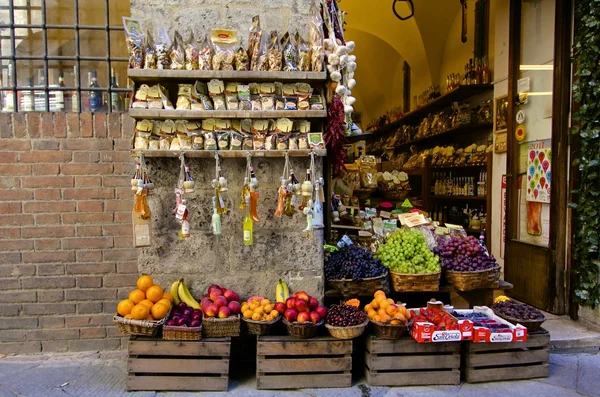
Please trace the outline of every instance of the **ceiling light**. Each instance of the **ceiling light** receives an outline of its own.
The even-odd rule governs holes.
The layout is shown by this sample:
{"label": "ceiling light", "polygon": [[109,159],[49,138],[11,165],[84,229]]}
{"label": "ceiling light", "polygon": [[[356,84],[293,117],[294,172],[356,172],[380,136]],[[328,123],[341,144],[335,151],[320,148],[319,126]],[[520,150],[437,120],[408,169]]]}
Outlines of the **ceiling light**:
{"label": "ceiling light", "polygon": [[521,71],[538,71],[549,70],[553,70],[553,65],[520,65],[520,67],[519,67]]}

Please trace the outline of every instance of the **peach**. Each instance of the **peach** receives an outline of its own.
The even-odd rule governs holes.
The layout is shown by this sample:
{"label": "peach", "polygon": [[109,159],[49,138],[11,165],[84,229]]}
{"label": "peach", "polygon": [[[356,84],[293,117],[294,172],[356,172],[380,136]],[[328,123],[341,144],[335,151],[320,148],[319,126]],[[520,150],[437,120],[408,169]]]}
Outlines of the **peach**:
{"label": "peach", "polygon": [[230,310],[228,307],[224,306],[219,308],[218,315],[219,318],[228,318],[231,314]]}

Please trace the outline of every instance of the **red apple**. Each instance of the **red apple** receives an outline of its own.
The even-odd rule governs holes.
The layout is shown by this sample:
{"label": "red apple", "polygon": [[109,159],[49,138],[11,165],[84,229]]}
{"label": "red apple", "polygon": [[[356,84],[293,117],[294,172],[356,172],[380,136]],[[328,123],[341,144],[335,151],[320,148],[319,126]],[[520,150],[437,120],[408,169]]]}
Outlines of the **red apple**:
{"label": "red apple", "polygon": [[308,312],[309,310],[308,305],[305,301],[300,299],[296,299],[295,302],[295,308],[299,313],[302,312]]}
{"label": "red apple", "polygon": [[308,301],[308,305],[311,311],[313,311],[317,308],[318,304],[318,302],[315,298],[311,297],[310,297]]}
{"label": "red apple", "polygon": [[302,323],[305,322],[309,322],[311,321],[311,317],[309,313],[307,312],[300,312],[297,317],[297,321]]}
{"label": "red apple", "polygon": [[211,292],[216,289],[221,290],[222,287],[216,284],[212,284],[208,287],[208,291],[207,289],[209,296]]}
{"label": "red apple", "polygon": [[296,321],[298,314],[298,313],[295,309],[291,308],[289,308],[285,310],[284,315],[287,321],[292,322]]}
{"label": "red apple", "polygon": [[221,318],[228,318],[231,314],[230,310],[228,307],[224,306],[219,308],[218,317]]}
{"label": "red apple", "polygon": [[228,302],[235,301],[235,292],[231,291],[233,290],[228,290],[226,291],[225,291],[223,296],[227,299]]}
{"label": "red apple", "polygon": [[317,312],[313,311],[314,312],[310,312],[310,318],[312,322],[316,324],[317,323],[321,320],[321,318],[319,314]]}
{"label": "red apple", "polygon": [[215,302],[217,298],[223,295],[222,291],[219,289],[213,289],[210,293],[210,299],[214,302]]}
{"label": "red apple", "polygon": [[227,306],[228,303],[226,298],[222,296],[220,296],[216,298],[214,302],[216,306],[220,308],[220,307]]}
{"label": "red apple", "polygon": [[241,301],[239,294],[236,291],[235,296],[233,300],[239,302]]}
{"label": "red apple", "polygon": [[235,301],[233,301],[229,303],[227,307],[228,307],[232,314],[239,314],[241,309],[239,302]]}
{"label": "red apple", "polygon": [[295,308],[295,299],[292,297],[291,297],[287,299],[285,303],[286,303],[286,307],[289,309],[291,309]]}
{"label": "red apple", "polygon": [[285,303],[281,302],[277,302],[274,306],[274,309],[278,311],[281,314],[283,314],[286,308],[286,307]]}
{"label": "red apple", "polygon": [[309,295],[304,291],[299,291],[294,294],[294,298],[303,300],[308,303],[309,299]]}
{"label": "red apple", "polygon": [[202,307],[209,304],[213,303],[212,300],[208,297],[203,297],[200,302],[200,306]]}
{"label": "red apple", "polygon": [[321,318],[326,318],[327,314],[327,309],[323,306],[318,306],[315,310],[316,314],[317,312]]}
{"label": "red apple", "polygon": [[205,315],[209,317],[214,317],[217,315],[219,308],[213,303],[206,307],[206,309],[204,312]]}

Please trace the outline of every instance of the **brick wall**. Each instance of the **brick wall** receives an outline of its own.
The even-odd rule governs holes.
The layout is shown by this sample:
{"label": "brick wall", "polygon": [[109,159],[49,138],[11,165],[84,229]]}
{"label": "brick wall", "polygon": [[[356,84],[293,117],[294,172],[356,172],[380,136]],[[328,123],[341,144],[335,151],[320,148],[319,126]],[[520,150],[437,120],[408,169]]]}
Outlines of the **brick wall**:
{"label": "brick wall", "polygon": [[131,221],[132,195],[129,184],[134,163],[129,155],[132,120],[125,114],[111,114],[30,113],[30,114],[0,114],[0,354],[115,349],[121,347],[121,340],[111,320],[117,300],[129,291],[138,277],[137,250],[131,247]]}

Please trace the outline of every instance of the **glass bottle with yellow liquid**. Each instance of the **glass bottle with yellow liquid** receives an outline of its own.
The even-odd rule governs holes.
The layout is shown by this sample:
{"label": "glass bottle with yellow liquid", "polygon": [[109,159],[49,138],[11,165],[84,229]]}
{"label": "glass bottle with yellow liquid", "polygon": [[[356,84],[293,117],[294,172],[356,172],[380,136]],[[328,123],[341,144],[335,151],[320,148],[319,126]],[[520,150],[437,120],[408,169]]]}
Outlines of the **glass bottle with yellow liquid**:
{"label": "glass bottle with yellow liquid", "polygon": [[243,241],[244,245],[253,245],[253,221],[252,217],[250,213],[250,205],[249,201],[250,199],[248,195],[245,199],[246,203],[246,210],[245,215],[243,221]]}

